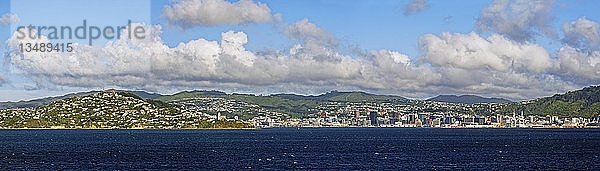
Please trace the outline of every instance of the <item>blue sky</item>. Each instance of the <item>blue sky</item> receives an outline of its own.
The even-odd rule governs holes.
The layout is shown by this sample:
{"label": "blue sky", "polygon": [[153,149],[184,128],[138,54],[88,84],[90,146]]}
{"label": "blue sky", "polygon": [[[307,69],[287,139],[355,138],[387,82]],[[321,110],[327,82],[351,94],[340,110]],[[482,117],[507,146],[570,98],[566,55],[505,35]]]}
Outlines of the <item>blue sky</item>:
{"label": "blue sky", "polygon": [[[306,18],[310,21],[331,32],[347,44],[359,46],[365,49],[391,49],[405,52],[413,56],[417,55],[416,40],[424,34],[429,33],[456,32],[467,33],[475,30],[475,20],[486,5],[490,4],[491,0],[468,1],[455,0],[433,1],[429,2],[430,8],[425,12],[409,16],[403,15],[403,9],[408,0],[397,1],[393,0],[371,1],[358,0],[338,1],[322,1],[318,0],[300,1],[261,0],[260,2],[267,4],[273,12],[284,14],[284,22],[291,23]],[[83,0],[79,1],[67,0],[19,0],[12,3],[14,12],[21,12],[20,20],[39,25],[79,25],[84,18],[93,22],[98,25],[123,25],[125,19],[145,22],[151,14],[151,23],[163,25],[163,38],[168,45],[172,46],[197,38],[218,39],[221,32],[233,29],[248,32],[249,37],[254,42],[246,47],[252,49],[259,49],[267,47],[289,45],[288,40],[276,33],[277,29],[272,24],[249,24],[241,26],[230,25],[210,27],[197,27],[190,30],[182,30],[176,27],[168,26],[164,18],[161,18],[163,8],[171,2],[170,0],[131,0],[127,1],[113,0]],[[560,14],[555,16],[554,25],[558,31],[561,23],[574,20],[582,16],[592,20],[600,20],[600,14],[596,8],[597,2],[593,0],[582,0],[577,2],[567,1],[558,1],[553,13]],[[3,0],[0,9],[1,14],[10,12],[11,1]],[[6,31],[2,36],[6,37]]]}
{"label": "blue sky", "polygon": [[[458,32],[472,32],[474,27],[474,19],[478,16],[481,9],[491,1],[474,1],[466,5],[457,1],[439,1],[431,2],[431,12],[423,13],[411,16],[403,16],[403,7],[409,1],[366,1],[362,0],[336,1],[274,1],[259,1],[269,5],[273,12],[284,14],[284,22],[292,23],[305,18],[331,32],[350,46],[358,46],[365,49],[391,49],[401,51],[413,55],[417,55],[417,49],[416,40],[425,33]],[[206,37],[212,39],[218,39],[221,32],[231,29],[240,30],[248,33],[248,37],[254,42],[246,47],[257,50],[269,47],[285,47],[291,43],[279,34],[273,33],[279,31],[269,24],[251,24],[243,26],[200,27],[187,30],[182,34],[180,29],[166,26],[164,30],[165,33],[163,37],[172,47],[182,41],[188,41],[192,38]],[[155,22],[166,25],[165,21],[160,19],[161,10],[169,1],[153,1],[153,17]],[[452,17],[447,21],[443,20],[447,17]],[[448,9],[462,9],[460,10],[446,10]]]}
{"label": "blue sky", "polygon": [[[475,21],[484,7],[490,4],[491,0],[468,1],[455,0],[429,1],[430,8],[423,12],[408,16],[403,15],[403,8],[410,0],[393,0],[371,1],[358,0],[338,1],[324,1],[320,0],[294,1],[262,0],[260,2],[268,5],[273,12],[284,14],[284,23],[291,23],[305,18],[332,33],[346,44],[360,47],[366,49],[388,49],[401,51],[413,56],[418,55],[416,42],[421,35],[429,33],[455,32],[466,33],[475,31]],[[150,17],[153,24],[159,24],[163,26],[163,40],[171,46],[197,38],[204,38],[218,40],[221,33],[232,29],[247,32],[253,43],[247,45],[248,48],[256,50],[274,46],[283,48],[292,43],[280,34],[276,34],[277,28],[271,24],[248,24],[240,26],[230,25],[207,27],[197,27],[187,30],[168,25],[165,19],[161,17],[164,6],[169,4],[171,0],[130,0],[126,1],[114,0],[83,0],[79,1],[67,0],[22,0],[14,1],[10,7],[11,1],[3,0],[0,9],[0,13],[16,12],[23,13],[19,16],[22,21],[36,25],[67,25],[78,26],[83,18],[97,25],[123,25],[127,19],[147,23]],[[555,15],[554,26],[558,31],[562,23],[574,20],[582,16],[592,20],[600,20],[600,14],[596,8],[597,2],[593,0],[583,0],[575,2],[567,1],[558,1],[554,10]],[[5,31],[2,38],[6,38]],[[541,42],[549,45],[548,42]]]}
{"label": "blue sky", "polygon": [[[408,0],[397,1],[393,0],[369,1],[359,0],[337,1],[321,1],[317,0],[299,1],[293,1],[263,0],[262,3],[268,4],[273,12],[284,14],[284,22],[291,23],[306,18],[310,21],[329,31],[349,45],[354,45],[366,49],[389,49],[401,51],[413,56],[418,55],[416,42],[422,34],[433,33],[454,32],[467,33],[475,31],[475,21],[484,7],[490,4],[491,0],[468,1],[452,0],[431,1],[429,10],[410,16],[403,15],[403,9]],[[177,28],[165,26],[163,39],[172,46],[176,45],[180,42],[201,37],[212,39],[218,39],[221,32],[233,29],[247,32],[253,43],[246,46],[251,49],[259,49],[267,47],[278,46],[284,47],[289,44],[285,38],[272,32],[278,32],[269,24],[249,24],[251,25],[237,26],[200,27],[183,32]],[[598,2],[591,0],[583,0],[576,3],[569,1],[558,1],[555,13],[554,27],[559,30],[562,23],[575,20],[583,15],[592,20],[600,20],[600,12],[595,8]],[[160,18],[162,8],[170,1],[152,1],[153,22],[163,25],[167,25],[165,20]],[[541,42],[555,48],[559,46],[552,46],[547,42]]]}
{"label": "blue sky", "polygon": [[[111,26],[124,25],[128,19],[161,26],[160,41],[172,49],[181,44],[200,39],[219,42],[222,38],[222,33],[230,31],[241,32],[247,35],[248,43],[243,45],[249,51],[257,54],[264,51],[286,52],[295,45],[309,45],[301,39],[294,39],[284,33],[287,28],[304,19],[332,35],[339,42],[339,46],[332,51],[346,55],[351,59],[358,59],[362,57],[352,51],[357,49],[366,52],[378,50],[394,51],[405,55],[414,63],[420,63],[416,68],[440,65],[421,56],[427,56],[426,52],[420,50],[420,40],[425,34],[440,35],[445,32],[466,35],[473,32],[484,38],[498,33],[493,31],[485,32],[477,32],[477,20],[482,14],[482,10],[495,2],[490,0],[469,1],[455,0],[426,0],[428,8],[410,15],[405,15],[405,8],[412,0],[395,1],[391,0],[368,1],[364,0],[331,1],[319,0],[295,0],[291,1],[271,0],[256,0],[251,2],[266,5],[273,16],[280,15],[282,22],[251,22],[230,24],[200,25],[184,29],[176,24],[169,24],[169,19],[163,15],[163,8],[181,1],[161,0],[131,0],[127,1],[115,0],[55,0],[51,1],[37,0],[20,0],[16,1],[2,0],[0,4],[0,14],[15,13],[20,17],[20,23],[0,26],[0,39],[7,40],[16,27],[21,25],[78,26],[83,18],[98,26]],[[19,100],[58,95],[70,92],[94,90],[109,88],[138,89],[163,93],[171,93],[182,90],[195,89],[214,89],[232,92],[278,93],[283,92],[294,92],[304,94],[319,94],[333,89],[370,91],[376,93],[395,94],[416,98],[422,98],[438,94],[477,94],[487,96],[497,96],[515,99],[526,99],[599,83],[593,74],[577,82],[561,82],[556,85],[570,85],[551,90],[547,88],[543,91],[530,92],[521,85],[513,85],[514,90],[499,92],[492,91],[508,85],[499,85],[483,90],[473,88],[482,85],[497,84],[478,80],[471,81],[469,86],[462,84],[444,85],[448,80],[441,79],[437,81],[415,84],[424,88],[414,90],[383,86],[368,86],[359,82],[370,82],[364,74],[361,80],[349,80],[345,77],[336,77],[310,84],[290,78],[278,78],[273,80],[282,81],[271,84],[248,84],[241,78],[226,79],[222,76],[186,76],[190,80],[177,80],[191,86],[164,84],[149,86],[123,84],[121,80],[105,80],[110,83],[91,86],[79,86],[75,83],[61,83],[56,75],[44,74],[32,76],[17,66],[3,55],[0,88],[0,101]],[[538,33],[529,43],[541,46],[548,52],[553,60],[560,58],[555,55],[564,44],[561,40],[563,36],[562,25],[584,17],[591,21],[600,21],[599,2],[592,0],[569,1],[559,0],[554,3],[550,15],[552,19],[546,23],[557,33],[554,37]],[[538,81],[551,77],[561,81],[568,80],[557,77],[569,77],[571,73],[560,73],[562,68],[547,70],[543,73],[526,73],[528,78],[540,78]],[[110,40],[98,40],[94,46],[102,47]],[[446,68],[438,66],[432,72],[443,72]],[[400,80],[391,80],[399,82],[409,82],[401,73]],[[271,91],[275,87],[298,87],[295,89],[278,89]],[[120,77],[130,73],[117,73]],[[162,81],[172,81],[176,78],[170,78]],[[506,74],[502,71],[493,75]],[[238,1],[226,1],[233,4]],[[70,73],[75,72],[70,70],[63,72]],[[382,78],[377,80],[390,80]]]}

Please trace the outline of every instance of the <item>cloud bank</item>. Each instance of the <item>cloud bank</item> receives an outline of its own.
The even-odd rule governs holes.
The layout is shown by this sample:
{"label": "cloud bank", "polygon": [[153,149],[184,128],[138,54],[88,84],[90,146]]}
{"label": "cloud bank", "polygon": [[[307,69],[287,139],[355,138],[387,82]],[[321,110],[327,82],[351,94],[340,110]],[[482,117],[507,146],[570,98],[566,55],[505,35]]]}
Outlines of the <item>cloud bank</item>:
{"label": "cloud bank", "polygon": [[[41,53],[12,51],[9,63],[23,73],[35,78],[40,86],[49,85],[94,88],[111,86],[158,91],[173,89],[196,89],[206,87],[218,87],[242,90],[261,89],[272,92],[307,91],[318,89],[363,90],[399,94],[411,97],[425,97],[439,92],[484,94],[515,99],[523,99],[555,92],[565,91],[575,86],[544,73],[554,67],[548,53],[536,44],[521,44],[499,35],[483,38],[474,33],[467,34],[447,33],[439,35],[425,34],[419,41],[423,55],[415,61],[400,52],[382,49],[345,54],[333,43],[338,41],[331,34],[307,20],[301,20],[287,27],[285,33],[298,42],[284,51],[249,51],[244,47],[249,41],[245,33],[232,31],[222,33],[221,40],[215,41],[203,39],[197,39],[182,43],[174,47],[168,47],[160,38],[161,27],[157,25],[140,25],[150,31],[144,40],[119,39],[102,47],[83,45],[76,45],[74,53]],[[48,42],[47,38],[25,39],[13,38],[7,42],[14,48],[20,43],[33,42]]]}
{"label": "cloud bank", "polygon": [[[217,87],[247,88],[252,87],[281,87],[288,90],[294,87],[298,89],[308,89],[316,87],[331,89],[396,89],[408,89],[415,90],[440,78],[426,67],[411,66],[409,57],[396,51],[383,50],[367,52],[358,56],[348,56],[340,53],[332,44],[314,40],[333,40],[320,28],[304,19],[290,28],[308,26],[309,29],[295,29],[297,35],[306,36],[297,44],[282,52],[251,52],[244,48],[248,40],[245,33],[231,31],[223,33],[220,41],[198,39],[183,43],[173,48],[166,46],[159,37],[161,30],[160,26],[142,25],[151,32],[142,40],[120,39],[103,47],[97,47],[85,45],[76,45],[74,53],[44,53],[11,51],[9,60],[11,65],[18,69],[16,72],[29,75],[42,82],[37,85],[43,86],[47,84],[74,87],[96,87],[113,86],[151,90],[161,90],[173,88]],[[30,39],[16,39],[16,34],[8,41],[9,47],[16,48],[20,43],[49,42],[45,37]],[[422,74],[428,74],[433,77],[422,77]]]}
{"label": "cloud bank", "polygon": [[556,62],[545,49],[538,45],[530,43],[520,43],[503,36],[495,34],[485,38],[475,33],[464,34],[456,33],[443,33],[439,35],[429,34],[422,36],[419,42],[421,49],[422,59],[434,70],[442,75],[441,85],[453,92],[484,94],[493,94],[497,96],[518,99],[525,99],[545,95],[549,92],[560,92],[575,88],[577,86],[551,73],[557,69]]}

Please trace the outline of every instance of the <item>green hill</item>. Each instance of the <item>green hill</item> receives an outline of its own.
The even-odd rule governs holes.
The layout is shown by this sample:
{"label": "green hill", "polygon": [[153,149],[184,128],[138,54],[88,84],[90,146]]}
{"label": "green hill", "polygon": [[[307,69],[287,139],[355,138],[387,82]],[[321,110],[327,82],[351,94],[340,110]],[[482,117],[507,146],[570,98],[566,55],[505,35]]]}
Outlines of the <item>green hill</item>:
{"label": "green hill", "polygon": [[[256,95],[248,94],[228,94],[218,91],[185,91],[170,95],[164,95],[149,93],[140,91],[109,90],[117,92],[122,96],[131,97],[159,108],[169,109],[173,109],[169,102],[187,99],[210,97],[215,97],[243,102],[260,106],[261,108],[286,113],[293,115],[301,115],[314,113],[317,106],[329,102],[383,103],[381,102],[408,104],[416,101],[399,96],[389,95],[379,95],[362,92],[343,92],[333,91],[319,95],[311,95],[307,96],[292,94]],[[588,118],[600,115],[600,86],[591,86],[581,90],[571,91],[564,94],[559,94],[552,96],[523,102],[513,103],[509,103],[492,113],[512,115],[512,113],[543,116],[550,115],[555,115],[563,117],[583,117]],[[64,96],[53,97],[21,102],[6,102],[0,103],[0,109],[5,108],[36,108],[42,106],[49,105],[54,102],[69,99],[79,98],[98,93],[98,91],[69,94]]]}
{"label": "green hill", "polygon": [[[378,95],[361,92],[344,92],[332,91],[324,94],[313,96],[308,96],[292,94],[277,94],[265,96],[261,95],[243,94],[227,94],[223,92],[211,90],[212,91],[185,91],[170,95],[163,95],[141,91],[111,90],[107,90],[117,92],[121,95],[139,99],[158,107],[171,108],[168,103],[174,101],[186,99],[209,97],[216,97],[244,102],[261,106],[266,109],[282,112],[294,115],[301,115],[313,113],[315,108],[320,104],[327,102],[357,102],[378,103],[382,102],[397,103],[407,103],[411,101],[401,96],[385,95]],[[102,92],[100,91],[85,92],[70,94],[62,96],[52,97],[20,102],[4,102],[0,103],[0,109],[19,108],[34,108],[50,104],[53,102],[78,97],[82,97]]]}
{"label": "green hill", "polygon": [[162,128],[170,129],[191,128],[243,128],[252,127],[252,125],[236,121],[218,120],[211,121],[202,113],[193,112],[182,110],[181,106],[149,98],[142,98],[138,94],[149,96],[156,96],[150,93],[113,90],[104,91],[75,96],[65,97],[61,96],[62,99],[56,100],[41,106],[29,108],[17,108],[0,110],[0,127],[7,128],[50,128],[54,127],[73,128]]}
{"label": "green hill", "polygon": [[399,103],[404,103],[409,102],[409,100],[405,98],[400,96],[386,95],[379,95],[371,94],[363,92],[338,92],[334,91],[326,94],[322,96],[328,100],[329,101],[344,102],[367,102],[378,103],[382,102]]}
{"label": "green hill", "polygon": [[244,102],[261,106],[266,109],[282,112],[294,115],[301,115],[315,113],[310,109],[315,109],[320,104],[327,102],[368,102],[377,103],[381,102],[400,103],[406,103],[410,101],[404,97],[388,95],[378,95],[361,92],[342,92],[334,91],[316,96],[307,96],[292,94],[276,94],[267,96],[247,94],[228,94],[217,91],[185,91],[187,92],[182,92],[171,95],[166,95],[155,99],[167,102],[189,98],[212,97],[217,97]]}
{"label": "green hill", "polygon": [[291,94],[276,94],[271,96],[285,99],[296,100],[311,100],[322,101],[343,102],[388,102],[405,103],[411,101],[401,96],[385,95],[379,95],[371,94],[363,92],[344,92],[332,91],[330,92],[316,96],[306,96]]}
{"label": "green hill", "polygon": [[504,113],[510,113],[514,112],[519,113],[522,111],[525,115],[540,115],[538,116],[554,115],[564,117],[580,117],[589,118],[600,115],[600,86],[593,86],[584,88],[581,90],[571,91],[564,94],[559,94],[549,97],[541,98],[525,102],[512,104],[501,110]]}
{"label": "green hill", "polygon": [[468,104],[487,103],[510,103],[511,101],[505,99],[499,98],[489,98],[473,95],[459,95],[461,96],[453,95],[438,95],[438,96],[428,99],[428,101],[435,101],[439,102],[456,103]]}
{"label": "green hill", "polygon": [[258,105],[266,109],[278,111],[291,114],[308,114],[310,109],[314,108],[318,105],[317,101],[304,99],[288,99],[275,96],[265,96],[246,94],[227,94],[223,92],[215,91],[187,91],[169,95],[165,95],[155,99],[165,102],[168,102],[187,99],[194,98],[213,97],[217,97],[226,99],[239,101],[248,103]]}
{"label": "green hill", "polygon": [[4,127],[18,127],[41,128],[46,128],[54,126],[63,126],[69,128],[75,127],[88,128],[111,127],[128,128],[142,125],[144,120],[150,120],[164,115],[173,116],[180,112],[176,107],[163,102],[150,99],[144,99],[131,92],[117,91],[115,89],[83,95],[67,97],[62,99],[53,101],[48,104],[34,108],[20,109],[12,109],[1,111],[6,115],[16,116],[7,118],[17,118],[3,121]]}

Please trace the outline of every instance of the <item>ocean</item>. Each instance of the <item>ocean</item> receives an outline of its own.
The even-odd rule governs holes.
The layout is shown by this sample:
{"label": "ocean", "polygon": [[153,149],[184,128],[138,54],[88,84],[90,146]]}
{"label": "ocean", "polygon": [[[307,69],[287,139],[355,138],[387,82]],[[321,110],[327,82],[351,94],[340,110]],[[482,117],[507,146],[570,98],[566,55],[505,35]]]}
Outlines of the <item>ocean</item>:
{"label": "ocean", "polygon": [[259,169],[290,170],[296,169],[319,170],[444,170],[448,169],[475,170],[600,170],[600,129],[451,129],[417,128],[279,128],[256,130],[0,130],[0,170],[93,170],[97,169],[108,170],[251,170]]}

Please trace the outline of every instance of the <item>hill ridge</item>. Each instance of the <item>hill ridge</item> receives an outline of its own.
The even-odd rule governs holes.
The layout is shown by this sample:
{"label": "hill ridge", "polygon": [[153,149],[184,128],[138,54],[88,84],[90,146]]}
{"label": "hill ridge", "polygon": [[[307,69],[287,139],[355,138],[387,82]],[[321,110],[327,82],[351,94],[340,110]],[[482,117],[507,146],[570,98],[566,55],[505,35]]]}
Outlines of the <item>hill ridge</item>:
{"label": "hill ridge", "polygon": [[489,97],[484,97],[476,95],[466,94],[468,95],[440,95],[427,99],[427,101],[435,101],[439,102],[456,103],[471,104],[482,103],[511,103],[512,101],[505,99],[501,98]]}

